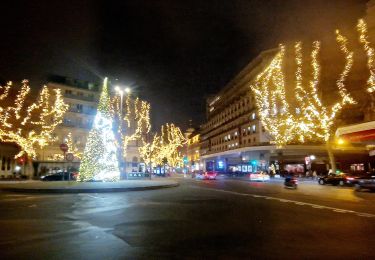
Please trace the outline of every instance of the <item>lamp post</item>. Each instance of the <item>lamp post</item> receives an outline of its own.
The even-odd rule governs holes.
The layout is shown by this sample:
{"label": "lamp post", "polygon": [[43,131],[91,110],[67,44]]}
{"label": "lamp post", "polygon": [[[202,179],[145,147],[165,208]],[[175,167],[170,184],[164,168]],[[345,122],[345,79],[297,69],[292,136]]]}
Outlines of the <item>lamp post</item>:
{"label": "lamp post", "polygon": [[[119,133],[118,133],[120,137],[119,140],[119,144],[120,148],[119,150],[120,162],[124,169],[125,172],[125,163],[124,161],[122,149],[123,149],[122,137],[122,129],[123,111],[123,99],[124,93],[129,94],[130,94],[131,91],[129,87],[122,88],[119,86],[115,86],[115,90],[120,96],[120,107],[119,126]],[[127,180],[126,172],[125,175],[125,176]]]}

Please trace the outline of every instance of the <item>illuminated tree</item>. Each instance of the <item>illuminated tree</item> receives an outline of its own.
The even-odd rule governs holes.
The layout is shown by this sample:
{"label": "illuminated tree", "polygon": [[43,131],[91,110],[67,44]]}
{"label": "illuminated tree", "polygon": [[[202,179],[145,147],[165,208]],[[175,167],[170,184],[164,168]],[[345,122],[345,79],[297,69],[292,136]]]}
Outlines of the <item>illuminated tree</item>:
{"label": "illuminated tree", "polygon": [[369,69],[370,75],[367,81],[367,91],[371,93],[375,92],[375,62],[374,57],[375,53],[374,49],[370,46],[370,42],[368,41],[367,30],[367,26],[366,22],[362,19],[360,19],[357,25],[357,29],[360,35],[359,36],[360,43],[362,44],[366,53],[367,59],[367,66]]}
{"label": "illuminated tree", "polygon": [[113,105],[113,113],[117,128],[117,133],[122,141],[122,153],[125,158],[130,141],[141,141],[143,136],[149,132],[151,128],[150,119],[150,104],[137,98],[133,101],[128,94],[125,101],[125,108],[124,113],[125,115],[121,116],[120,98],[118,96],[114,97],[112,101]]}
{"label": "illuminated tree", "polygon": [[31,104],[27,105],[28,101],[27,98],[30,92],[30,87],[28,81],[24,80],[20,89],[15,96],[15,100],[10,99],[10,95],[13,84],[9,81],[5,87],[0,86],[0,141],[15,143],[19,146],[21,151],[16,156],[16,158],[26,155],[32,158],[36,158],[36,150],[38,147],[43,148],[54,141],[53,132],[58,124],[62,123],[63,117],[69,106],[63,102],[63,98],[60,89],[53,89],[52,93],[45,85],[42,89],[36,102]]}
{"label": "illuminated tree", "polygon": [[160,136],[156,135],[155,133],[151,142],[147,142],[144,137],[143,139],[142,137],[142,146],[139,147],[139,150],[140,156],[146,164],[147,166],[148,164],[151,170],[153,166],[153,165],[157,160],[161,145],[160,140],[161,142]]}
{"label": "illuminated tree", "polygon": [[90,181],[94,180],[109,181],[114,181],[119,180],[120,176],[119,166],[117,156],[117,150],[116,143],[113,131],[110,96],[108,92],[107,83],[107,79],[105,77],[98,107],[93,126],[89,133],[86,145],[80,167],[78,179],[80,181]]}
{"label": "illuminated tree", "polygon": [[146,162],[150,164],[154,163],[157,165],[164,165],[166,160],[170,167],[175,167],[182,164],[183,160],[182,156],[179,152],[178,149],[184,145],[187,140],[183,135],[179,127],[177,127],[173,124],[166,124],[161,127],[160,135],[156,134],[154,136],[152,142],[148,143],[143,140],[143,146],[139,149],[142,159]]}
{"label": "illuminated tree", "polygon": [[73,154],[75,158],[81,159],[82,157],[82,153],[77,147],[74,143],[72,138],[72,134],[69,132],[67,136],[66,144],[68,145],[68,152]]}
{"label": "illuminated tree", "polygon": [[344,82],[353,64],[353,52],[349,51],[347,45],[347,39],[337,31],[337,40],[341,50],[345,57],[345,63],[344,68],[339,78],[336,82],[341,100],[329,106],[323,104],[318,94],[318,89],[320,73],[320,66],[318,61],[318,57],[320,46],[320,42],[314,42],[311,54],[311,62],[312,74],[309,82],[308,87],[303,85],[302,64],[302,48],[300,42],[296,43],[295,48],[295,60],[296,64],[295,81],[295,99],[293,104],[289,104],[287,100],[292,100],[285,93],[286,86],[283,65],[285,51],[285,47],[281,45],[279,51],[267,67],[257,77],[254,84],[250,86],[255,95],[261,121],[265,128],[273,138],[275,143],[279,148],[289,143],[310,141],[317,142],[325,142],[333,170],[335,170],[335,165],[332,150],[330,145],[330,141],[336,116],[342,109],[344,105],[356,103],[345,88]]}
{"label": "illuminated tree", "polygon": [[370,42],[368,41],[367,32],[367,26],[364,20],[360,18],[357,25],[357,29],[359,33],[359,39],[363,46],[366,53],[367,59],[367,66],[369,70],[370,74],[368,79],[367,82],[367,90],[370,94],[370,104],[365,106],[367,107],[365,108],[370,116],[370,119],[374,119],[373,118],[375,114],[375,58],[374,60],[375,50],[370,46]]}

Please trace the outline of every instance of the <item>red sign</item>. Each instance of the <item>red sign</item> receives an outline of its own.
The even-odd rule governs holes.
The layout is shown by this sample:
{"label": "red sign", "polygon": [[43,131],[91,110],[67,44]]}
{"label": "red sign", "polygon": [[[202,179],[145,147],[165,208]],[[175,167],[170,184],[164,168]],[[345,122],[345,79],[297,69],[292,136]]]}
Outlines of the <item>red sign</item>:
{"label": "red sign", "polygon": [[375,140],[375,129],[369,129],[371,130],[360,131],[342,135],[343,138],[351,142],[356,142],[371,141]]}
{"label": "red sign", "polygon": [[18,163],[22,165],[26,163],[26,157],[22,156],[22,157],[17,158]]}
{"label": "red sign", "polygon": [[61,144],[60,145],[60,149],[64,152],[68,151],[68,145],[64,143],[63,143]]}

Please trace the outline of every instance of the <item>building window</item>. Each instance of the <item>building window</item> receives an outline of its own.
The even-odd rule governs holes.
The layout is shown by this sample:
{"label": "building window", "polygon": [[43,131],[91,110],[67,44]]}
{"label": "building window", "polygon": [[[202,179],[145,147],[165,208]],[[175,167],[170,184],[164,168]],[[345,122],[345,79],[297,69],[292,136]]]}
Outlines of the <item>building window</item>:
{"label": "building window", "polygon": [[70,90],[65,90],[65,94],[71,95],[72,93],[72,91]]}
{"label": "building window", "polygon": [[82,112],[83,108],[83,105],[81,104],[76,104],[77,112]]}
{"label": "building window", "polygon": [[252,132],[255,133],[256,133],[256,125],[252,125]]}
{"label": "building window", "polygon": [[256,117],[256,114],[253,112],[251,117],[253,121]]}
{"label": "building window", "polygon": [[1,170],[4,171],[5,169],[5,158],[3,155],[2,160]]}
{"label": "building window", "polygon": [[8,156],[7,161],[7,170],[9,171],[11,168],[11,160]]}

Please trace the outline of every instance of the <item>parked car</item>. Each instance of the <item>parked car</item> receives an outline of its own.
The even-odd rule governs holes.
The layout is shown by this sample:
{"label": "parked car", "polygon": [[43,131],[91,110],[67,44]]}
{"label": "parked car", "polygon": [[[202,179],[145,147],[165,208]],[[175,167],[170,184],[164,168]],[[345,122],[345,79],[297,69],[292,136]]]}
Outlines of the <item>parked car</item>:
{"label": "parked car", "polygon": [[196,173],[195,177],[196,179],[211,180],[215,180],[217,175],[217,172],[213,171],[208,171],[204,172],[200,172]]}
{"label": "parked car", "polygon": [[371,172],[373,173],[369,173],[365,176],[363,176],[357,179],[358,181],[354,186],[356,191],[359,191],[363,189],[368,189],[372,191],[375,191],[375,172]]}
{"label": "parked car", "polygon": [[270,180],[270,176],[266,173],[262,171],[258,171],[260,172],[250,173],[249,176],[249,180],[252,181],[268,181]]}
{"label": "parked car", "polygon": [[42,181],[59,181],[66,180],[64,181],[72,180],[76,180],[78,175],[78,173],[76,172],[58,172],[56,173],[48,174],[44,176],[41,176],[40,179]]}
{"label": "parked car", "polygon": [[358,179],[362,177],[363,177],[363,173],[361,174],[353,174],[342,173],[338,174],[330,174],[326,176],[323,176],[318,179],[318,183],[322,185],[328,184],[335,185],[344,186],[344,185],[348,186],[352,186],[358,183]]}

